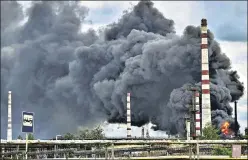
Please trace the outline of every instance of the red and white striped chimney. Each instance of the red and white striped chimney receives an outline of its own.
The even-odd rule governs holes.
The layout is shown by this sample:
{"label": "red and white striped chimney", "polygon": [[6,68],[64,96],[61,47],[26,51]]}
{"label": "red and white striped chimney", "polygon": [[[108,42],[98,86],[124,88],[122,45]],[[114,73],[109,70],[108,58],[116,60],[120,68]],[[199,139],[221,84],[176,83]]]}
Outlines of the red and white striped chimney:
{"label": "red and white striped chimney", "polygon": [[130,93],[127,93],[127,138],[131,138],[131,113],[130,98]]}
{"label": "red and white striped chimney", "polygon": [[11,141],[12,139],[12,102],[11,95],[11,91],[8,91],[8,119],[7,134],[7,140]]}
{"label": "red and white striped chimney", "polygon": [[196,109],[195,116],[195,127],[196,135],[197,137],[201,135],[200,120],[201,122],[200,118],[200,114],[199,103],[199,92],[197,91],[195,91],[195,111]]}
{"label": "red and white striped chimney", "polygon": [[207,123],[211,123],[211,108],[210,95],[210,91],[209,72],[209,67],[208,52],[208,48],[207,29],[207,21],[206,19],[202,19],[201,22],[201,59],[202,67],[201,65],[202,71],[202,81],[201,85],[202,89],[202,127],[203,129],[205,127]]}

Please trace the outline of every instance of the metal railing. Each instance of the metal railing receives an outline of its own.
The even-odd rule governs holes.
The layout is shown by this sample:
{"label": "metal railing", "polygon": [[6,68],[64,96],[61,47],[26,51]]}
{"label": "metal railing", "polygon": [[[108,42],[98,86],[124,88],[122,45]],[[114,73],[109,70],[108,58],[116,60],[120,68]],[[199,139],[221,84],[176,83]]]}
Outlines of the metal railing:
{"label": "metal railing", "polygon": [[[161,140],[151,139],[148,139],[144,140],[29,140],[28,143],[35,144],[41,144],[39,145],[46,144],[54,144],[52,145],[59,144],[159,144],[186,144],[184,143],[193,144],[247,144],[247,140],[169,140],[165,139]],[[25,144],[26,142],[26,140],[13,140],[9,141],[5,140],[1,140],[1,145],[8,144],[16,144],[14,145],[21,144]]]}
{"label": "metal railing", "polygon": [[[64,158],[97,159],[95,158],[114,159],[124,159],[122,158],[134,159],[149,158],[156,159],[156,157],[159,159],[174,159],[186,157],[188,159],[204,159],[208,158],[213,159],[227,159],[232,157],[232,146],[236,144],[237,145],[241,145],[240,158],[247,159],[248,146],[247,145],[247,140],[178,140],[59,140],[55,141],[47,140],[33,140],[29,142],[29,149],[27,153],[29,159],[39,159],[60,158],[58,159]],[[1,155],[5,159],[10,158],[14,158],[22,159],[26,153],[25,150],[25,141],[19,140],[13,140],[11,141],[1,141],[2,154]],[[55,151],[54,149],[55,144],[57,149]]]}

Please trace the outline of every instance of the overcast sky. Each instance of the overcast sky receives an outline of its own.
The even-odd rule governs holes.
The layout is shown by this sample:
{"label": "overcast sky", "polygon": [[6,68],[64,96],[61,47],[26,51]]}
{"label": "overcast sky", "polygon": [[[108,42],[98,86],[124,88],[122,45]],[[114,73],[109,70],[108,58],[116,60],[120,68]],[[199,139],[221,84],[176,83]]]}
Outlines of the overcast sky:
{"label": "overcast sky", "polygon": [[[247,83],[247,1],[234,2],[230,1],[222,2],[213,1],[209,2],[189,1],[185,2],[159,1],[154,1],[155,7],[159,9],[164,15],[167,18],[173,19],[175,23],[175,27],[177,34],[181,35],[185,27],[189,25],[200,25],[200,21],[203,17],[208,19],[208,28],[215,33],[215,37],[220,44],[222,52],[226,53],[231,60],[233,69],[238,71],[241,81],[244,82],[245,88],[245,95],[238,102],[238,120],[241,125],[241,132],[244,133],[244,130],[247,125],[247,89],[246,91]],[[92,24],[89,23],[82,26],[82,31],[86,31],[90,28],[96,29],[118,20],[122,14],[123,11],[138,3],[138,1],[82,1],[81,4],[89,8],[90,10],[87,20],[91,20]],[[119,135],[120,136],[125,136],[126,134],[124,126],[110,125],[105,127],[107,136]],[[140,135],[140,128],[133,127],[133,135],[138,136]],[[163,133],[151,131],[151,135],[163,136]],[[27,7],[29,2],[21,2]]]}

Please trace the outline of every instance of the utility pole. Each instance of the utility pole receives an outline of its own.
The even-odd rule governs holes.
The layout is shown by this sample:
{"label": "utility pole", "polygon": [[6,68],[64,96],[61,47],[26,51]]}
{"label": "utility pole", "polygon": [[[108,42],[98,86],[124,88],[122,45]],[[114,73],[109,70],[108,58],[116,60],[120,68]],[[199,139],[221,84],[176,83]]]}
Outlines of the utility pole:
{"label": "utility pole", "polygon": [[234,103],[234,107],[235,117],[235,138],[239,137],[238,136],[238,127],[237,114],[237,102],[235,99]]}
{"label": "utility pole", "polygon": [[[234,104],[234,117],[235,115],[234,119],[235,123],[234,121],[235,127],[235,138],[237,138],[238,134],[238,126],[237,113],[237,102],[235,99]],[[226,84],[227,89],[229,87],[227,86],[236,85],[234,84],[233,84],[229,83],[231,84]]]}

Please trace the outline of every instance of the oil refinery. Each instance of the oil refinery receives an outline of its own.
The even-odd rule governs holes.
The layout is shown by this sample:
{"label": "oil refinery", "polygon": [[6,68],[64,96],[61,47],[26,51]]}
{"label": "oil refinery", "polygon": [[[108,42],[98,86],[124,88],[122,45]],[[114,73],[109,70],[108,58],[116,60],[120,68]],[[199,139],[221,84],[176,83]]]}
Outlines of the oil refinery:
{"label": "oil refinery", "polygon": [[[87,25],[88,21],[87,16],[92,14],[83,2],[32,2],[25,12],[22,5],[18,2],[1,2],[1,9],[5,16],[1,17],[1,74],[1,121],[1,158],[5,160],[10,159],[223,159],[247,159],[248,154],[247,137],[247,127],[244,136],[240,134],[240,124],[237,119],[242,113],[238,112],[237,103],[245,93],[244,85],[239,78],[237,71],[231,69],[231,61],[222,50],[214,35],[212,19],[196,17],[198,25],[187,25],[181,35],[176,35],[174,20],[165,17],[163,13],[155,7],[153,2],[147,0],[138,2],[122,15],[118,20],[98,30],[92,28],[82,33],[81,29]],[[103,129],[108,125],[112,136],[105,136]],[[91,130],[96,124],[104,123],[99,130]],[[81,137],[75,133],[82,126]],[[20,134],[25,135],[24,139],[15,137]],[[164,137],[154,136],[153,133],[160,133]],[[116,128],[120,129],[120,134],[126,136],[118,136]],[[101,9],[95,7],[93,11]]]}

